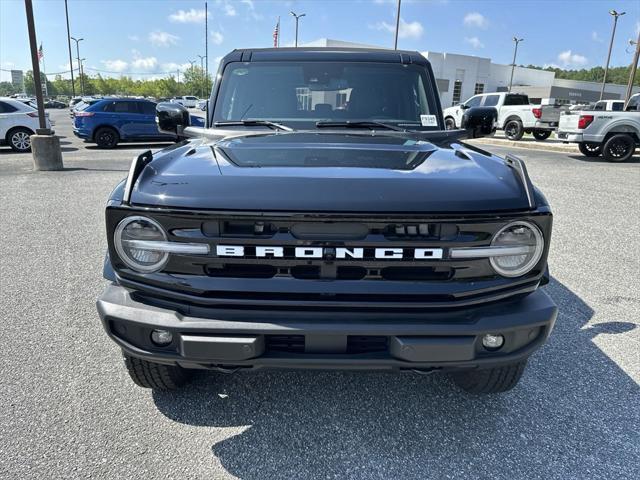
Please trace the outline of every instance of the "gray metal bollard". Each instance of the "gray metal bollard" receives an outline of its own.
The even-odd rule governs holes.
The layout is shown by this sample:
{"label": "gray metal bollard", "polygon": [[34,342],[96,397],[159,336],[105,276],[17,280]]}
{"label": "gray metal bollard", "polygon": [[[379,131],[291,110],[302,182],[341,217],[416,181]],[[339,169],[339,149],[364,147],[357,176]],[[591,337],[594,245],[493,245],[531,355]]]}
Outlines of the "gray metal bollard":
{"label": "gray metal bollard", "polygon": [[39,171],[63,170],[63,162],[59,137],[52,135],[47,135],[35,134],[30,137],[34,164],[34,170]]}

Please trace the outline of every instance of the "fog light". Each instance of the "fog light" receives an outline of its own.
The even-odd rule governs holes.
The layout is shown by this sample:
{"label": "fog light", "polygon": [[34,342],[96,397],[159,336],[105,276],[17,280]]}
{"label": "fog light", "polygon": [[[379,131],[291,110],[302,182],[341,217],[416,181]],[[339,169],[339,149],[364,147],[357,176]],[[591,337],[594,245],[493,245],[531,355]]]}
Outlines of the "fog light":
{"label": "fog light", "polygon": [[172,342],[172,333],[168,331],[156,329],[152,331],[151,336],[153,343],[159,346],[166,346]]}
{"label": "fog light", "polygon": [[482,344],[486,349],[491,350],[496,350],[502,347],[504,343],[504,337],[501,335],[487,334],[482,337]]}

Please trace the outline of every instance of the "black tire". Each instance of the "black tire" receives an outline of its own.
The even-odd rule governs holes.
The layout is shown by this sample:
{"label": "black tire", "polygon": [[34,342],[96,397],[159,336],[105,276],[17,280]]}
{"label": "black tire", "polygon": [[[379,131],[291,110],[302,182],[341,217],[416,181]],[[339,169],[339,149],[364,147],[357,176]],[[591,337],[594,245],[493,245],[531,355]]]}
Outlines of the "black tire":
{"label": "black tire", "polygon": [[108,127],[101,127],[94,133],[94,139],[97,144],[100,148],[114,148],[119,141],[119,136],[117,131],[112,128]]}
{"label": "black tire", "polygon": [[520,379],[526,366],[526,360],[521,362],[510,364],[504,366],[486,369],[480,369],[457,372],[451,374],[455,384],[467,392],[477,394],[501,393],[510,390],[516,386]]}
{"label": "black tire", "polygon": [[509,139],[509,140],[518,141],[523,137],[524,133],[523,126],[521,120],[514,119],[506,122],[504,126],[504,131],[505,137]]}
{"label": "black tire", "polygon": [[445,129],[448,130],[452,130],[456,128],[455,121],[452,117],[446,117],[445,120]]}
{"label": "black tire", "polygon": [[597,143],[582,142],[578,144],[579,151],[585,156],[590,157],[598,157],[602,152],[602,145]]}
{"label": "black tire", "polygon": [[6,140],[7,144],[11,147],[14,152],[23,153],[31,151],[31,143],[30,136],[33,135],[33,132],[27,128],[23,127],[19,127],[11,130],[7,133]]}
{"label": "black tire", "polygon": [[604,144],[602,151],[602,155],[605,160],[612,162],[623,162],[631,158],[635,150],[635,139],[629,135],[625,134],[616,134],[609,138]]}
{"label": "black tire", "polygon": [[551,131],[543,130],[534,130],[532,133],[535,139],[541,141],[543,141],[547,139],[551,136]]}
{"label": "black tire", "polygon": [[187,383],[190,377],[190,372],[177,366],[164,365],[151,362],[127,355],[123,354],[126,367],[131,378],[138,386],[155,390],[164,391],[174,390]]}

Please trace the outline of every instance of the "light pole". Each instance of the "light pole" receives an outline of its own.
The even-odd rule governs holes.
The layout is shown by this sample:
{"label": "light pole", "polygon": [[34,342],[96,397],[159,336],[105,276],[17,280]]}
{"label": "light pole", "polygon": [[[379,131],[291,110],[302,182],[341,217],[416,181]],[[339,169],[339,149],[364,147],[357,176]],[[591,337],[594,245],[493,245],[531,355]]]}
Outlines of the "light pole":
{"label": "light pole", "polygon": [[604,74],[603,81],[600,94],[600,100],[602,100],[604,93],[605,86],[607,77],[609,64],[612,51],[612,48],[615,35],[618,18],[627,12],[620,12],[620,13],[615,10],[610,10],[609,14],[613,16],[614,22],[610,42],[606,64]]}
{"label": "light pole", "polygon": [[202,78],[201,87],[201,98],[204,98],[205,84],[206,79],[204,77],[204,63],[203,63],[206,56],[200,55],[196,55],[200,58],[201,68],[201,74]]}
{"label": "light pole", "polygon": [[[76,42],[77,54],[77,60],[79,68],[79,72],[81,88],[81,95],[84,96],[84,82],[81,65],[80,63],[79,46],[79,42],[84,40],[83,38],[75,39],[77,38],[71,36],[70,38]],[[71,65],[72,71],[73,69],[73,65]]]}
{"label": "light pole", "polygon": [[298,27],[299,19],[307,15],[305,13],[298,15],[292,11],[290,13],[295,19],[295,26],[296,24],[295,31],[295,47],[299,46],[298,45]]}
{"label": "light pole", "polygon": [[75,97],[75,86],[73,68],[72,58],[70,33],[67,0],[65,0],[65,9],[66,21],[68,40],[68,49],[70,64],[70,69],[72,85],[72,98]]}
{"label": "light pole", "polygon": [[400,20],[401,0],[398,0],[397,3],[396,27],[395,32],[395,36],[394,49],[397,50],[398,39],[398,35],[400,22]]}
{"label": "light pole", "polygon": [[518,44],[525,40],[522,38],[518,38],[514,36],[513,39],[515,45],[513,58],[511,74],[509,85],[508,92],[511,93],[513,79],[515,66],[516,64],[516,58],[518,46]]}
{"label": "light pole", "polygon": [[628,83],[627,90],[625,97],[625,111],[628,106],[630,97],[631,97],[637,69],[639,58],[640,60],[640,32],[638,32],[638,38],[636,42],[630,41],[630,45],[633,45],[635,43],[636,48],[633,61],[632,61],[630,74]]}

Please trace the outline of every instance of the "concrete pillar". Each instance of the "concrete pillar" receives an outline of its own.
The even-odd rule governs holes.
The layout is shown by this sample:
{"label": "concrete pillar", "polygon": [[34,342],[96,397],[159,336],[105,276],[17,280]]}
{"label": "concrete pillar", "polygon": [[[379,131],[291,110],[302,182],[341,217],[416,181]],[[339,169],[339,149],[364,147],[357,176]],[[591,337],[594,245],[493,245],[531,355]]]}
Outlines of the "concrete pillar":
{"label": "concrete pillar", "polygon": [[36,134],[31,136],[31,146],[34,163],[34,170],[39,171],[45,171],[60,170],[64,169],[59,137],[49,134]]}

